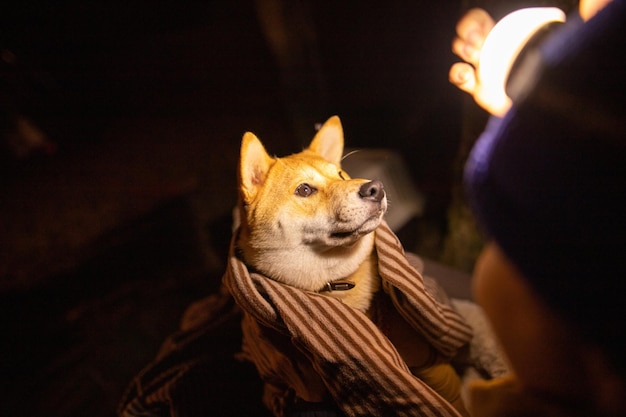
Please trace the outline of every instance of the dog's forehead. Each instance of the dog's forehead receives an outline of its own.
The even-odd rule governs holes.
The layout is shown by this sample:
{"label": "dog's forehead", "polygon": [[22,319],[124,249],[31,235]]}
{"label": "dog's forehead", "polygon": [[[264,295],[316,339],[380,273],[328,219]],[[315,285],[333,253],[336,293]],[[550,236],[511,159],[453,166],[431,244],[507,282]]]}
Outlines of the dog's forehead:
{"label": "dog's forehead", "polygon": [[336,178],[339,174],[341,168],[330,162],[316,155],[308,155],[296,154],[284,158],[280,158],[277,167],[277,171],[282,171],[287,177],[298,177],[303,179],[308,178],[312,180],[320,180],[331,178]]}

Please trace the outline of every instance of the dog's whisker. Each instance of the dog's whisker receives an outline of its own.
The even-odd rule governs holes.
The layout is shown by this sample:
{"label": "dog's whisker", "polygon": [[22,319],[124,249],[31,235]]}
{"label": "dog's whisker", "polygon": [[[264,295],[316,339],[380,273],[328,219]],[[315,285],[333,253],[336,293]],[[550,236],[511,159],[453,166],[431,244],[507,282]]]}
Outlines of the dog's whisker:
{"label": "dog's whisker", "polygon": [[341,158],[341,161],[345,160],[347,158],[352,155],[361,151],[360,149],[356,149],[349,152]]}

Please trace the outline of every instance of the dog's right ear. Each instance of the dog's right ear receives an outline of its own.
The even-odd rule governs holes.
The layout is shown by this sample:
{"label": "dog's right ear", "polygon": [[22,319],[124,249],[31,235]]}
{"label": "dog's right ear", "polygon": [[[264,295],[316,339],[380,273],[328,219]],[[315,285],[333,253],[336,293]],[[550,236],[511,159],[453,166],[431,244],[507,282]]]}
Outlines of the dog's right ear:
{"label": "dog's right ear", "polygon": [[243,137],[241,146],[239,171],[241,196],[244,203],[248,204],[252,201],[261,186],[264,182],[269,169],[273,162],[273,158],[269,156],[261,142],[252,132],[246,132]]}
{"label": "dog's right ear", "polygon": [[342,125],[338,116],[333,116],[327,120],[316,134],[308,148],[328,161],[340,167],[344,144],[344,137]]}

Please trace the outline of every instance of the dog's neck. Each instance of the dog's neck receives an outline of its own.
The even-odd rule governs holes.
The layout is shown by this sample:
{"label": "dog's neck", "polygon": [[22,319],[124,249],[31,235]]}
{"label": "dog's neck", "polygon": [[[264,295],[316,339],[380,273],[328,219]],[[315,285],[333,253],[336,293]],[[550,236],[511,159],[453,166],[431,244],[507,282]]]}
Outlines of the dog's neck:
{"label": "dog's neck", "polygon": [[306,248],[294,248],[294,256],[302,261],[298,266],[292,261],[273,256],[272,252],[260,252],[249,244],[248,231],[245,224],[238,229],[237,248],[238,254],[247,266],[274,280],[306,290],[316,292],[339,299],[351,306],[363,312],[367,311],[375,293],[380,289],[380,281],[378,273],[377,258],[374,248],[374,233],[365,236],[351,249],[341,249],[355,251],[358,255],[347,258],[341,257],[335,264],[329,261],[330,266],[327,271],[307,268],[310,264],[307,260],[308,253]]}
{"label": "dog's neck", "polygon": [[378,272],[378,260],[375,251],[372,246],[372,251],[353,273],[346,277],[332,282],[336,285],[342,285],[339,283],[351,283],[352,287],[348,289],[342,290],[325,291],[322,293],[341,300],[345,303],[365,313],[368,311],[375,294],[380,290],[380,280]]}

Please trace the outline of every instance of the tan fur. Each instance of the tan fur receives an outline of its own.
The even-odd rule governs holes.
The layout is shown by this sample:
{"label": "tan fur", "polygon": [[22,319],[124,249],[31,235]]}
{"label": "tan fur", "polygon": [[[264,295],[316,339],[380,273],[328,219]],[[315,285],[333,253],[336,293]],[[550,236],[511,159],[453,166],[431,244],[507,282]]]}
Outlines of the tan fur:
{"label": "tan fur", "polygon": [[[272,279],[304,290],[322,291],[328,282],[339,280],[356,283],[352,290],[324,292],[364,312],[368,309],[374,294],[380,287],[374,251],[374,231],[380,223],[387,208],[386,196],[375,199],[365,198],[358,193],[362,185],[371,182],[365,179],[352,179],[340,168],[344,139],[340,120],[336,116],[330,118],[317,133],[308,148],[299,153],[282,158],[270,157],[259,139],[249,131],[243,136],[239,171],[241,224],[238,244],[248,265]],[[306,197],[306,186],[313,188],[317,191]],[[380,183],[380,192],[385,193]]]}

